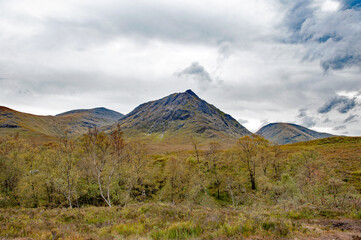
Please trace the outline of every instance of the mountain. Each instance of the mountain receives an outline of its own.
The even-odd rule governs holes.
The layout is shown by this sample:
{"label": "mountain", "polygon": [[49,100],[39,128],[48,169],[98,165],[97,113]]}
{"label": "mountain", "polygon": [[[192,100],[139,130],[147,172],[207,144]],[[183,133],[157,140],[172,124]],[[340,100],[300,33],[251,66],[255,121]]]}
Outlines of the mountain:
{"label": "mountain", "polygon": [[100,127],[116,123],[120,118],[124,117],[124,115],[118,112],[102,107],[98,108],[88,109],[81,109],[73,110],[62,113],[56,115],[56,117],[77,117],[82,118],[89,121],[90,124],[96,125]]}
{"label": "mountain", "polygon": [[185,92],[172,94],[159,100],[151,101],[140,105],[131,112],[118,121],[126,135],[131,136],[144,136],[153,137],[157,139],[181,139],[185,140],[191,137],[206,139],[237,139],[241,137],[252,133],[249,131],[228,114],[226,114],[214,106],[201,99],[190,89]]}
{"label": "mountain", "polygon": [[58,136],[64,134],[66,130],[71,134],[81,134],[87,132],[88,128],[96,126],[101,127],[115,123],[124,115],[104,108],[98,108],[86,110],[86,109],[71,111],[54,116],[43,116],[30,114],[17,111],[6,107],[0,106],[0,134],[2,135],[19,132],[23,135],[27,135],[34,136],[32,135],[45,136]]}
{"label": "mountain", "polygon": [[334,136],[327,133],[322,133],[314,131],[299,125],[288,123],[271,123],[258,130],[256,134],[260,135],[264,137],[270,141],[277,144],[286,144],[298,142],[302,142],[312,140],[330,137]]}

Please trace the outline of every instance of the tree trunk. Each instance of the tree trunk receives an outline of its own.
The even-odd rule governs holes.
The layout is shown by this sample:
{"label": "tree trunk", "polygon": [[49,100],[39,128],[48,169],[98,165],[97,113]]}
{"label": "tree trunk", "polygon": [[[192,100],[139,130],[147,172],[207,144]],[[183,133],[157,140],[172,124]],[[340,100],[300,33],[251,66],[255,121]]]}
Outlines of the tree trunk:
{"label": "tree trunk", "polygon": [[250,176],[251,186],[252,190],[256,190],[256,183],[254,174],[251,172],[250,171]]}

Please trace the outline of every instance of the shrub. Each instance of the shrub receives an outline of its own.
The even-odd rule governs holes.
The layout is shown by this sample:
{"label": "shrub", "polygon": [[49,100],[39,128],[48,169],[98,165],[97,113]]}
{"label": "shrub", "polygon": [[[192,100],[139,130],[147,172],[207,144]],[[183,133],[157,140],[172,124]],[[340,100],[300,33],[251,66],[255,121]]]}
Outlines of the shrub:
{"label": "shrub", "polygon": [[177,223],[170,226],[167,229],[163,230],[159,230],[153,231],[150,236],[154,239],[190,239],[194,238],[198,236],[202,233],[202,229],[198,226],[195,225],[190,222],[180,222],[182,223]]}
{"label": "shrub", "polygon": [[112,229],[112,233],[115,233],[125,237],[132,235],[137,235],[141,234],[144,230],[144,226],[142,224],[136,223],[123,223],[121,224],[115,225]]}
{"label": "shrub", "polygon": [[226,223],[222,227],[222,232],[225,236],[230,237],[236,236],[237,235],[241,233],[241,227],[238,225],[234,226]]}
{"label": "shrub", "polygon": [[267,231],[275,229],[276,224],[273,222],[263,222],[262,225],[263,230]]}

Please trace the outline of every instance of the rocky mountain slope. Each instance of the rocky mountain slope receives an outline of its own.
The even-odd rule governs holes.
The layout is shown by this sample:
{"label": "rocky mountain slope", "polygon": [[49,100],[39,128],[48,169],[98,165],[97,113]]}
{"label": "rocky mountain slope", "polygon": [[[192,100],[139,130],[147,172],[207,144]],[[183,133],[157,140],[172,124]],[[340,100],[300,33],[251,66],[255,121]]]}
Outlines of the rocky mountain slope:
{"label": "rocky mountain slope", "polygon": [[161,99],[142,104],[135,109],[120,120],[119,123],[126,135],[139,136],[151,136],[162,139],[186,138],[190,136],[198,138],[219,139],[237,139],[241,137],[252,133],[249,131],[228,114],[226,114],[214,106],[201,99],[190,89],[185,92],[179,93],[175,93]]}
{"label": "rocky mountain slope", "polygon": [[334,136],[327,133],[322,133],[314,131],[299,125],[288,123],[271,123],[258,130],[256,134],[260,135],[264,137],[270,141],[277,144],[286,144],[298,142],[302,142],[312,140],[330,137]]}

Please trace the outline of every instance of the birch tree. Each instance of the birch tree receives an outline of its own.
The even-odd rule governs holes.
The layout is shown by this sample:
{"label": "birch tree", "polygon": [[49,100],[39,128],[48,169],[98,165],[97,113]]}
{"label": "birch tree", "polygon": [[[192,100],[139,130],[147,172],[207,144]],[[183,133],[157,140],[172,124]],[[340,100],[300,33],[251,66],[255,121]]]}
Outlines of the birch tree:
{"label": "birch tree", "polygon": [[121,162],[122,156],[122,152],[124,145],[121,131],[119,125],[118,125],[116,130],[113,131],[110,136],[109,136],[102,132],[99,132],[97,128],[89,129],[88,134],[84,135],[83,140],[83,147],[85,151],[87,158],[92,164],[92,169],[97,181],[99,189],[100,194],[102,198],[109,207],[113,206],[112,205],[111,200],[111,190],[113,178],[115,173],[119,166]]}

